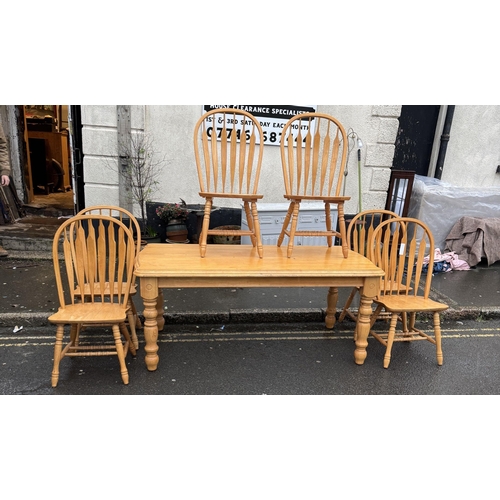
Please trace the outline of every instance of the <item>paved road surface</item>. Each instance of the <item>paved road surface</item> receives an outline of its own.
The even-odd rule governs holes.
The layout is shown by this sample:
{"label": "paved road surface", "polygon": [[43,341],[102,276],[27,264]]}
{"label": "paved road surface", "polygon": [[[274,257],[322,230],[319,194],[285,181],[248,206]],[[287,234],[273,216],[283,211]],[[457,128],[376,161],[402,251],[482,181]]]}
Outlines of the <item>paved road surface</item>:
{"label": "paved road surface", "polygon": [[127,357],[131,383],[127,386],[122,384],[116,359],[105,357],[63,359],[58,387],[51,389],[50,380],[55,330],[51,327],[26,327],[16,334],[9,328],[0,328],[0,394],[35,394],[58,395],[62,394],[129,395],[336,395],[427,394],[431,395],[500,394],[500,364],[497,359],[500,348],[500,321],[451,321],[442,323],[444,363],[440,368],[436,364],[434,346],[427,342],[394,345],[390,369],[382,368],[384,349],[373,337],[369,339],[368,356],[363,366],[355,365],[353,359],[353,322],[338,324],[332,333],[326,331],[322,323],[264,324],[167,325],[159,337],[160,364],[156,372],[147,372],[144,362],[144,349],[140,350],[136,358]]}

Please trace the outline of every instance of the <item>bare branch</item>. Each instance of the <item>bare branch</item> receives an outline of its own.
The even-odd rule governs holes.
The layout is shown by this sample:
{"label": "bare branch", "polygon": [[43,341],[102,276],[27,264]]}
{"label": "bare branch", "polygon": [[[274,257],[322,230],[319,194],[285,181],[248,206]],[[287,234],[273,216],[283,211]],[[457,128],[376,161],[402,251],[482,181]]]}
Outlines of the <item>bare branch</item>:
{"label": "bare branch", "polygon": [[119,175],[122,175],[129,187],[131,199],[140,206],[142,220],[146,223],[146,203],[151,200],[153,195],[157,188],[159,175],[161,175],[163,166],[166,162],[166,154],[162,154],[155,149],[153,138],[148,133],[136,132],[129,135],[126,140],[119,144],[120,159],[119,166]]}

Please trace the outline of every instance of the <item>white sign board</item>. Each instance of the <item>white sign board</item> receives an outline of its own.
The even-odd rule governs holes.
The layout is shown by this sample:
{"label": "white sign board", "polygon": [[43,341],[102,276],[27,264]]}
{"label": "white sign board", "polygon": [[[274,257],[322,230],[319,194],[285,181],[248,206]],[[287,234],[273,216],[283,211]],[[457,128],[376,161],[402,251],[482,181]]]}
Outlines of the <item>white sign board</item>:
{"label": "white sign board", "polygon": [[[203,105],[203,113],[217,109],[226,108],[240,109],[250,113],[258,119],[264,134],[264,145],[280,145],[281,132],[287,121],[295,115],[310,112],[315,112],[317,109],[317,105]],[[242,123],[227,123],[226,127],[241,130]],[[207,127],[211,127],[212,123],[207,123]]]}

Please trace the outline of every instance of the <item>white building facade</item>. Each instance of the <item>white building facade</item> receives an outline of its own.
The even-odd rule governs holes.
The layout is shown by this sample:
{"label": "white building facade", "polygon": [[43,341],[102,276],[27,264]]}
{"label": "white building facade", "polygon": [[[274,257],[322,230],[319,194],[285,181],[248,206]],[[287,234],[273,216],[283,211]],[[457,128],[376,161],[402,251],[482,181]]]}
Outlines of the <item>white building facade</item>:
{"label": "white building facade", "polygon": [[[182,198],[189,204],[201,203],[193,147],[193,131],[196,122],[203,113],[203,105],[193,105],[137,106],[130,106],[130,123],[132,132],[146,132],[152,135],[156,149],[162,154],[166,153],[166,158],[156,191],[152,194],[151,201],[175,202]],[[317,105],[317,111],[335,116],[344,126],[346,131],[353,130],[362,141],[363,145],[361,149],[363,208],[376,208],[385,204],[398,126],[398,117],[402,106],[353,106]],[[118,126],[116,106],[86,106],[82,107],[82,130],[84,163],[85,205],[89,206],[103,203],[118,204],[120,200],[118,170],[109,166],[111,162],[117,163]],[[265,145],[259,189],[264,196],[263,202],[282,204],[284,192],[279,147],[278,143],[274,145]],[[352,197],[346,206],[346,212],[356,212],[358,204],[358,172],[357,147],[356,143],[349,156],[348,169],[345,185],[345,194]]]}
{"label": "white building facade", "polygon": [[[84,198],[78,205],[87,207],[98,204],[123,205],[123,184],[118,175],[118,143],[119,129],[118,108],[127,108],[132,133],[147,133],[153,138],[155,148],[165,159],[158,177],[158,183],[149,200],[156,202],[176,202],[181,198],[189,204],[201,203],[193,147],[193,132],[195,124],[203,113],[203,105],[78,105],[81,117],[81,150],[83,161],[82,173],[73,182],[83,183]],[[357,213],[359,205],[359,171],[361,175],[362,209],[384,208],[392,168],[398,169],[394,157],[400,125],[400,118],[404,105],[314,105],[318,112],[327,113],[337,118],[346,130],[362,140],[361,161],[358,169],[357,144],[353,144],[348,163],[344,194],[352,198],[346,205],[346,213]],[[453,105],[454,115],[447,139],[446,154],[441,169],[441,181],[460,188],[498,188],[500,192],[500,106],[492,105]],[[17,109],[21,106],[0,106],[0,118],[9,141],[13,170],[12,174],[20,199],[26,200],[25,174],[22,155],[23,139]],[[279,144],[265,145],[259,190],[264,196],[263,203],[283,203],[283,185]],[[442,140],[445,117],[449,106],[434,106],[439,109],[430,163],[423,174],[434,178],[438,153]],[[70,130],[75,127],[70,112],[69,125]],[[139,216],[138,207],[133,207],[134,213]]]}

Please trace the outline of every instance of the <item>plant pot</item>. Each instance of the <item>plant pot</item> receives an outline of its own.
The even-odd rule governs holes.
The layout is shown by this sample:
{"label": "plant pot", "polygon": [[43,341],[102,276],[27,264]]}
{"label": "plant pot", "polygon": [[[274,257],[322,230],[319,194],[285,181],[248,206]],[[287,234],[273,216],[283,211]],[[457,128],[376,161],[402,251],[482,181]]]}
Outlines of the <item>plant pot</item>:
{"label": "plant pot", "polygon": [[166,243],[189,243],[187,227],[184,221],[175,220],[171,220],[167,223],[166,230]]}
{"label": "plant pot", "polygon": [[161,241],[161,237],[158,235],[154,236],[150,236],[146,234],[141,234],[141,245],[145,245],[149,243],[160,243]]}
{"label": "plant pot", "polygon": [[[241,244],[241,235],[229,235],[225,236],[219,235],[212,235],[212,240],[214,244]],[[224,226],[220,226],[213,229],[220,230],[240,230],[242,226],[232,225],[228,225]]]}

